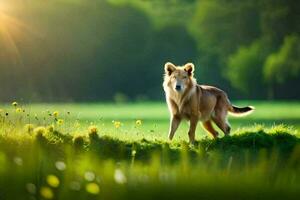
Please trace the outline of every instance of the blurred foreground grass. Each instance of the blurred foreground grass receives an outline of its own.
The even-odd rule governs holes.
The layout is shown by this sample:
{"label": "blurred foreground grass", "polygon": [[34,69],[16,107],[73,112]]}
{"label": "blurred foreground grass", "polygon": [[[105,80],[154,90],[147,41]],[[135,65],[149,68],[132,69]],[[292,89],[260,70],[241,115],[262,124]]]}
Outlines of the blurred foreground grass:
{"label": "blurred foreground grass", "polygon": [[[298,130],[283,125],[273,126],[253,125],[247,128],[240,128],[244,122],[234,129],[233,136],[220,138],[215,140],[204,137],[198,140],[194,146],[189,145],[186,140],[179,137],[173,142],[166,141],[164,137],[167,126],[167,113],[160,104],[127,105],[127,110],[121,107],[109,105],[93,105],[89,106],[65,105],[47,105],[24,106],[18,105],[10,106],[4,106],[1,114],[0,125],[0,199],[133,199],[264,199],[298,199],[300,192],[300,142]],[[282,120],[286,120],[287,114],[283,104],[266,114],[260,113],[259,117],[270,116],[270,123],[274,118],[276,111],[282,110]],[[298,119],[296,112],[297,108],[291,109],[289,118]],[[95,117],[90,122],[86,116],[97,116],[98,110],[102,115],[99,120]],[[157,129],[152,132],[147,130],[153,128],[151,123],[157,124]],[[86,113],[76,116],[75,112]]]}

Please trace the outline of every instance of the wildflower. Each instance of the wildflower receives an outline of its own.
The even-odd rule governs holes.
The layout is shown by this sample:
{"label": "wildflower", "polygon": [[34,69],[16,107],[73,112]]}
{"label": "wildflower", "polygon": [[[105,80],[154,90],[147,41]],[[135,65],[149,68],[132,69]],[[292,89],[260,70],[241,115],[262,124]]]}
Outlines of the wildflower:
{"label": "wildflower", "polygon": [[80,148],[84,145],[84,139],[82,135],[76,134],[73,138],[73,143],[75,147]]}
{"label": "wildflower", "polygon": [[53,132],[54,130],[54,125],[53,124],[48,126],[47,127],[48,132]]}
{"label": "wildflower", "polygon": [[59,114],[59,112],[58,111],[54,111],[53,114],[54,117],[57,118]]}
{"label": "wildflower", "polygon": [[63,119],[58,119],[57,122],[58,125],[63,125],[64,121]]}
{"label": "wildflower", "polygon": [[27,191],[32,194],[35,194],[36,192],[36,186],[32,183],[27,183],[26,186]]}
{"label": "wildflower", "polygon": [[136,154],[136,150],[132,150],[131,155],[134,157]]}
{"label": "wildflower", "polygon": [[61,171],[65,170],[66,168],[66,164],[62,161],[57,161],[55,164],[56,168]]}
{"label": "wildflower", "polygon": [[40,192],[41,196],[46,199],[52,199],[54,196],[52,189],[48,187],[41,187]]}
{"label": "wildflower", "polygon": [[12,106],[16,107],[17,105],[18,107],[18,103],[15,101],[16,102],[12,102]]}
{"label": "wildflower", "polygon": [[117,129],[120,128],[121,124],[121,122],[119,121],[113,121],[113,123],[116,129],[117,127]]}
{"label": "wildflower", "polygon": [[16,110],[16,113],[21,113],[22,111],[22,109],[20,108],[16,108],[15,112]]}
{"label": "wildflower", "polygon": [[140,120],[136,120],[136,124],[137,126],[141,126],[142,125],[142,121]]}
{"label": "wildflower", "polygon": [[5,110],[2,109],[0,109],[0,113],[1,113]]}
{"label": "wildflower", "polygon": [[34,133],[37,135],[44,135],[46,132],[46,128],[42,126],[38,126],[40,127],[36,127],[34,130]]}
{"label": "wildflower", "polygon": [[78,120],[77,119],[74,125],[75,128],[79,128],[80,126],[80,124]]}
{"label": "wildflower", "polygon": [[34,131],[34,125],[32,124],[26,124],[24,127],[25,131],[28,133],[30,133]]}
{"label": "wildflower", "polygon": [[86,190],[87,192],[95,195],[99,193],[100,191],[99,185],[95,183],[88,183],[86,186]]}
{"label": "wildflower", "polygon": [[121,184],[123,184],[127,182],[127,179],[123,172],[119,169],[116,169],[114,174],[114,178],[116,182],[116,183]]}
{"label": "wildflower", "polygon": [[93,181],[95,178],[95,174],[93,172],[89,171],[87,171],[86,173],[85,171],[84,178],[88,181]]}
{"label": "wildflower", "polygon": [[55,188],[59,186],[60,182],[58,178],[56,177],[58,176],[52,175],[48,175],[46,181],[47,179],[47,183],[52,187]]}
{"label": "wildflower", "polygon": [[97,134],[98,130],[96,126],[92,125],[93,126],[89,126],[88,131],[89,129],[89,134]]}

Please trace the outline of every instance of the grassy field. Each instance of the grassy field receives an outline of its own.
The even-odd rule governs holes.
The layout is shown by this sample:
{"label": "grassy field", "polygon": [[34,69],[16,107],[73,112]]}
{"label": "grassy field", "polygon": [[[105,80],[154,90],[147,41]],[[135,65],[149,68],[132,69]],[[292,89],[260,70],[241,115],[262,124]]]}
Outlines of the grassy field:
{"label": "grassy field", "polygon": [[300,121],[300,102],[235,102],[236,105],[244,106],[249,104],[256,107],[256,111],[251,115],[244,118],[229,117],[233,128],[232,136],[213,139],[199,126],[197,132],[197,142],[192,146],[188,144],[187,123],[183,123],[175,137],[173,142],[167,141],[167,135],[169,120],[168,112],[165,103],[105,104],[60,104],[0,105],[0,199],[147,199],[220,199],[297,199],[300,194],[300,141],[299,137]]}

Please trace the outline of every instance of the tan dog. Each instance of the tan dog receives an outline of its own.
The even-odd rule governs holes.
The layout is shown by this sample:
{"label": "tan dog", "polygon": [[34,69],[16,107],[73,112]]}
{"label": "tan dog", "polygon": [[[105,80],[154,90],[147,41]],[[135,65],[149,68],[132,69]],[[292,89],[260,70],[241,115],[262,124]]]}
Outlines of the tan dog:
{"label": "tan dog", "polygon": [[169,135],[171,141],[182,119],[186,119],[190,121],[190,126],[188,134],[190,143],[193,143],[195,139],[195,132],[197,124],[199,120],[202,122],[204,128],[215,138],[218,136],[218,132],[213,128],[212,123],[213,121],[227,136],[230,132],[230,126],[227,120],[227,115],[228,111],[238,116],[248,114],[255,109],[249,106],[247,107],[239,108],[231,104],[225,92],[215,87],[202,85],[198,85],[193,75],[194,71],[194,66],[191,62],[183,66],[176,66],[169,62],[165,64],[165,73],[163,86],[165,93],[168,106],[171,115]]}

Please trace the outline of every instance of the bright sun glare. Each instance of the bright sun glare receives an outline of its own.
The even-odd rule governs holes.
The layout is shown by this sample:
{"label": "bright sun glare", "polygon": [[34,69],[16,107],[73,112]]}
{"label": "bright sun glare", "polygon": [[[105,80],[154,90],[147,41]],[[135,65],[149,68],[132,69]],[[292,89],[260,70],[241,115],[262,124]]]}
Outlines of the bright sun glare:
{"label": "bright sun glare", "polygon": [[21,38],[24,34],[24,33],[29,31],[30,29],[23,22],[12,15],[11,12],[15,10],[13,9],[15,5],[11,1],[7,0],[0,0],[0,46],[2,49],[2,53],[12,58],[15,62],[20,62],[20,55],[17,44],[16,45],[16,40]]}

